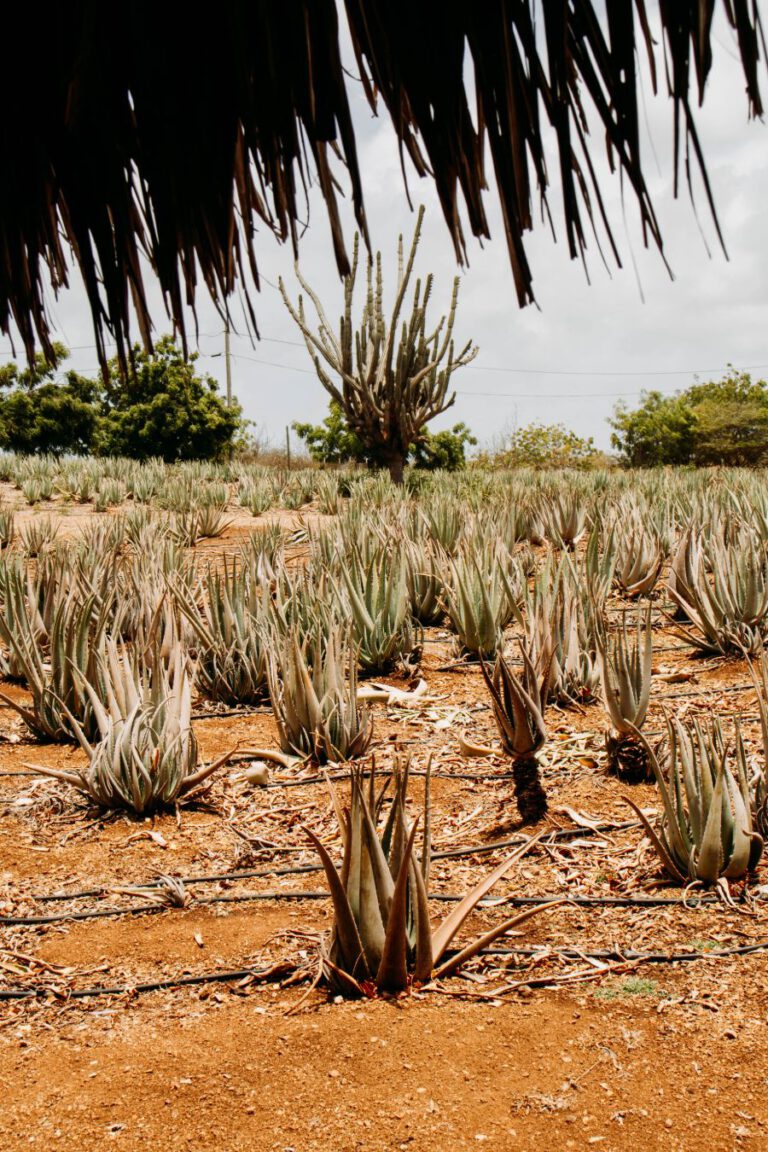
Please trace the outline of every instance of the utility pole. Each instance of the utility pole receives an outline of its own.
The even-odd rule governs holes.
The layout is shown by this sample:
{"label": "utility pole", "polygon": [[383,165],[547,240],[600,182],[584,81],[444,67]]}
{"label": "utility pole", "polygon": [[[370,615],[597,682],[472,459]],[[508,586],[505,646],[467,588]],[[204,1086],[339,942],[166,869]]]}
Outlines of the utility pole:
{"label": "utility pole", "polygon": [[290,430],[289,426],[286,426],[286,451],[287,467],[290,472],[291,466],[290,436]]}
{"label": "utility pole", "polygon": [[225,371],[226,377],[226,399],[227,407],[231,407],[232,399],[231,365],[230,348],[230,338],[229,321],[227,317],[224,336]]}
{"label": "utility pole", "polygon": [[[231,360],[230,351],[230,338],[229,319],[227,315],[225,323],[224,344],[225,366],[226,394],[226,402],[227,408],[231,408],[232,402]],[[230,441],[229,452],[229,460],[231,465],[234,455],[234,447]]]}

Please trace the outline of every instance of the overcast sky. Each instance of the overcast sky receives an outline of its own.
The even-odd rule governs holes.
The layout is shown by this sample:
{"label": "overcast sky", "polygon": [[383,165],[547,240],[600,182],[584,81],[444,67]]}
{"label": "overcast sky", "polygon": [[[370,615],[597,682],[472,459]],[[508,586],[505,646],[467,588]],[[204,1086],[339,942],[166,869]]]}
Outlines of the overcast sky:
{"label": "overcast sky", "polygon": [[[768,211],[768,125],[747,121],[746,98],[732,33],[721,20],[715,34],[715,67],[698,121],[730,260],[720,250],[702,195],[698,199],[700,223],[696,221],[685,186],[678,201],[672,198],[671,105],[664,94],[654,98],[646,85],[645,168],[675,279],[671,281],[656,251],[642,248],[635,205],[628,195],[624,211],[617,179],[602,183],[625,267],[607,273],[593,244],[588,255],[591,285],[580,262],[569,262],[555,188],[550,199],[559,242],[540,224],[527,240],[539,307],[518,308],[494,191],[487,194],[492,240],[483,248],[469,235],[470,266],[462,271],[456,340],[474,339],[481,351],[474,363],[455,375],[456,405],[434,424],[439,428],[463,419],[484,443],[516,424],[560,421],[605,448],[609,442],[608,418],[620,396],[633,405],[643,387],[671,393],[700,377],[719,376],[729,362],[759,374],[768,374]],[[256,252],[265,283],[254,299],[262,340],[253,347],[244,330],[232,337],[233,388],[249,418],[277,441],[292,420],[321,420],[328,400],[313,372],[304,347],[274,287],[282,274],[296,295],[292,253],[264,230]],[[375,120],[357,85],[350,81],[372,245],[383,252],[385,277],[392,278],[398,232],[410,233],[414,220],[406,201],[397,146],[385,112]],[[453,248],[430,182],[409,177],[413,205],[424,203],[428,211],[416,269],[435,273],[433,307],[437,316],[448,305],[455,268]],[[309,226],[301,240],[300,260],[303,273],[326,303],[330,317],[340,314],[341,293],[321,198],[310,193]],[[71,366],[83,371],[96,371],[90,313],[78,284],[50,306],[57,336],[72,348]],[[201,366],[224,382],[222,323],[210,301],[201,295],[198,308]],[[168,330],[157,292],[156,331]],[[0,337],[0,360],[10,357],[10,341]],[[354,230],[348,213],[348,236]]]}

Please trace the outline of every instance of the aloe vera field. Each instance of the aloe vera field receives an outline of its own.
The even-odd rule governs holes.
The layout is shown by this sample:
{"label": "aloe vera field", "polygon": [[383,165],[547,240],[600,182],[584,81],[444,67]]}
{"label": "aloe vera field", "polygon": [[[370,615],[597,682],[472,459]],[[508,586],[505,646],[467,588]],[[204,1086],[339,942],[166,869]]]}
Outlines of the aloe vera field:
{"label": "aloe vera field", "polygon": [[359,470],[5,456],[0,461],[0,700],[0,1081],[16,1085],[0,1113],[0,1146],[79,1148],[376,1149],[497,1148],[763,1148],[768,1120],[762,1057],[768,1006],[763,838],[768,828],[768,488],[761,471],[407,473],[405,485]]}

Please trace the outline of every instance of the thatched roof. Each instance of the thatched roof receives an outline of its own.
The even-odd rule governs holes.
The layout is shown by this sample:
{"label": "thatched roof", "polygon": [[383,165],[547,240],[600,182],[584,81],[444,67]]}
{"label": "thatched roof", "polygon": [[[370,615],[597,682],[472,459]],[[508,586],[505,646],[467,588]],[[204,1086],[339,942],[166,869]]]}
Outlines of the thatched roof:
{"label": "thatched roof", "polygon": [[[304,203],[301,186],[316,172],[328,208],[339,270],[348,267],[328,150],[345,158],[356,218],[365,232],[363,192],[340,52],[337,4],[332,0],[225,0],[205,11],[174,2],[69,0],[14,6],[14,27],[0,71],[0,141],[4,170],[0,185],[0,328],[8,333],[14,320],[30,357],[36,344],[49,347],[44,285],[48,276],[56,288],[67,283],[70,247],[88,292],[102,361],[107,330],[125,353],[132,301],[144,341],[150,343],[150,324],[139,254],[147,253],[164,292],[170,315],[183,335],[183,305],[194,301],[200,277],[217,301],[224,303],[247,264],[258,286],[255,244],[256,228],[293,241]],[[613,160],[636,195],[648,237],[662,245],[644,178],[638,140],[637,40],[652,62],[654,82],[662,51],[651,42],[644,0],[607,0],[607,24],[597,17],[604,5],[586,0],[456,0],[344,0],[355,50],[369,101],[383,100],[399,139],[419,171],[432,173],[459,258],[466,251],[458,214],[462,199],[472,233],[486,237],[484,151],[489,146],[519,302],[532,300],[531,274],[522,238],[532,224],[535,194],[547,192],[543,139],[547,124],[556,132],[568,244],[573,257],[582,251],[595,220],[613,246],[590,156],[603,142],[586,136],[580,101],[586,92],[595,106]],[[691,106],[703,93],[712,58],[711,26],[716,0],[660,0],[664,65],[676,130],[676,162],[691,151],[707,179]],[[762,39],[756,0],[720,0],[730,22],[736,28],[750,115],[762,112],[757,72]],[[468,55],[473,63],[476,111],[465,89]]]}

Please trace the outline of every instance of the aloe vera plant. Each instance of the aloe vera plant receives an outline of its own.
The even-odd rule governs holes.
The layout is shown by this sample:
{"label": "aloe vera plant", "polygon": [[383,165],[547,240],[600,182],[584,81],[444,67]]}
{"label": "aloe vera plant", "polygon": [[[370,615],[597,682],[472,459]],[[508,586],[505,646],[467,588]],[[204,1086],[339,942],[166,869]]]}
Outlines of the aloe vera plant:
{"label": "aloe vera plant", "polygon": [[464,525],[465,512],[458,500],[442,496],[434,498],[419,511],[430,540],[449,553],[456,553]]}
{"label": "aloe vera plant", "polygon": [[762,854],[763,840],[753,826],[745,757],[740,733],[737,726],[733,769],[730,762],[731,750],[727,745],[719,721],[715,718],[706,727],[696,720],[687,726],[678,720],[667,719],[667,750],[663,769],[654,751],[646,741],[647,754],[659,787],[663,807],[659,828],[654,828],[648,818],[631,799],[625,798],[641,821],[667,873],[678,883],[693,881],[718,886],[727,900],[727,881],[741,879],[756,866]]}
{"label": "aloe vera plant", "polygon": [[692,581],[684,595],[678,576],[668,587],[671,598],[687,615],[691,627],[676,625],[677,633],[701,651],[725,653],[731,651],[756,653],[761,650],[768,617],[768,561],[750,534],[728,542],[712,540],[705,553],[711,570],[711,580],[700,555],[691,573]]}
{"label": "aloe vera plant", "polygon": [[545,700],[568,706],[592,700],[598,688],[599,680],[593,631],[589,625],[579,582],[568,555],[564,554],[556,568],[547,561],[526,597],[525,628],[529,655],[538,673],[547,673],[543,686]]}
{"label": "aloe vera plant", "polygon": [[462,552],[450,563],[450,578],[446,583],[444,591],[445,609],[457,638],[460,651],[475,658],[490,659],[494,657],[500,645],[504,628],[518,611],[517,600],[518,593],[511,575],[508,555],[503,548],[487,549],[482,553]]}
{"label": "aloe vera plant", "polygon": [[184,582],[173,585],[177,604],[194,633],[197,648],[195,673],[197,684],[207,697],[232,705],[258,703],[268,696],[266,649],[262,624],[270,602],[267,587],[254,584],[247,567],[234,557],[231,563],[225,559],[222,573],[209,569],[205,583],[205,594],[199,599]]}
{"label": "aloe vera plant", "polygon": [[587,525],[587,509],[581,494],[577,492],[568,494],[560,493],[553,496],[543,509],[547,536],[557,545],[569,549],[573,549],[585,532]]}
{"label": "aloe vera plant", "polygon": [[310,829],[305,830],[321,859],[333,902],[334,922],[329,946],[323,952],[323,975],[333,991],[343,996],[357,997],[375,992],[402,993],[412,982],[417,984],[451,974],[483,948],[534,915],[558,905],[559,901],[536,906],[507,919],[448,958],[445,954],[464,923],[496,881],[505,876],[530,845],[531,841],[505,860],[464,897],[436,928],[430,924],[427,892],[430,860],[429,781],[427,777],[420,859],[416,854],[417,820],[409,824],[405,808],[408,766],[394,772],[394,795],[384,823],[379,828],[386,789],[376,794],[373,769],[366,781],[362,770],[351,771],[351,806],[342,812],[336,793],[332,793],[344,846],[342,869],[338,872],[324,844]]}
{"label": "aloe vera plant", "polygon": [[516,801],[523,823],[535,823],[543,817],[547,809],[546,795],[541,779],[537,755],[548,738],[544,719],[545,695],[548,669],[539,678],[526,645],[520,644],[523,661],[523,675],[519,678],[499,652],[491,674],[485,662],[481,660],[481,670],[492,699],[493,714],[504,749],[511,757]]}
{"label": "aloe vera plant", "polygon": [[664,553],[658,539],[653,533],[646,530],[638,518],[634,518],[615,528],[615,556],[614,579],[617,586],[624,595],[631,598],[648,595],[653,591],[661,572],[664,560]]}
{"label": "aloe vera plant", "polygon": [[410,540],[405,542],[404,551],[406,578],[411,613],[416,620],[423,625],[435,625],[443,618],[445,611],[442,596],[444,589],[445,575],[448,562],[447,557],[439,547],[423,540]]}
{"label": "aloe vera plant", "polygon": [[191,687],[184,653],[178,644],[170,660],[163,660],[158,653],[148,663],[120,656],[117,643],[111,639],[101,657],[99,689],[87,680],[83,681],[97,724],[97,738],[89,738],[72,715],[69,722],[89,761],[87,768],[70,771],[30,765],[37,772],[74,785],[104,810],[128,810],[139,815],[174,804],[193,793],[233,753],[229,752],[210,765],[199,767],[197,741],[191,726]]}
{"label": "aloe vera plant", "polygon": [[273,626],[265,633],[268,653],[267,670],[270,697],[282,749],[322,764],[330,760],[341,761],[357,758],[365,753],[372,737],[372,724],[367,706],[358,704],[356,661],[353,647],[332,629],[325,637],[318,631],[310,638],[303,640],[295,627],[282,637]]}
{"label": "aloe vera plant", "polygon": [[413,655],[417,641],[418,631],[414,624],[410,609],[404,557],[379,547],[376,554],[366,566],[357,551],[352,552],[347,563],[340,568],[341,586],[336,585],[338,600],[350,622],[352,639],[357,649],[358,661],[364,672],[385,672],[398,660],[405,662]]}
{"label": "aloe vera plant", "polygon": [[74,592],[62,597],[55,610],[51,624],[48,653],[43,650],[39,619],[18,586],[14,593],[15,602],[11,611],[0,612],[0,638],[10,651],[17,671],[26,684],[32,698],[31,706],[23,705],[0,692],[0,698],[20,715],[34,735],[42,740],[67,741],[75,737],[72,718],[89,734],[93,734],[97,722],[89,694],[84,689],[84,681],[97,681],[98,659],[104,639],[108,613],[94,595],[80,599]]}
{"label": "aloe vera plant", "polygon": [[15,534],[15,513],[14,509],[4,504],[0,504],[0,551],[4,550],[12,544]]}
{"label": "aloe vera plant", "polygon": [[638,739],[638,732],[644,723],[650,701],[652,658],[651,608],[649,604],[644,610],[638,609],[633,641],[629,637],[626,612],[622,617],[621,627],[616,633],[598,632],[597,644],[604,703],[613,728],[606,735],[609,769],[625,782],[637,782],[653,778],[644,742]]}
{"label": "aloe vera plant", "polygon": [[51,547],[58,534],[59,526],[49,516],[36,516],[20,529],[18,535],[19,543],[23,554],[29,558],[37,558]]}

